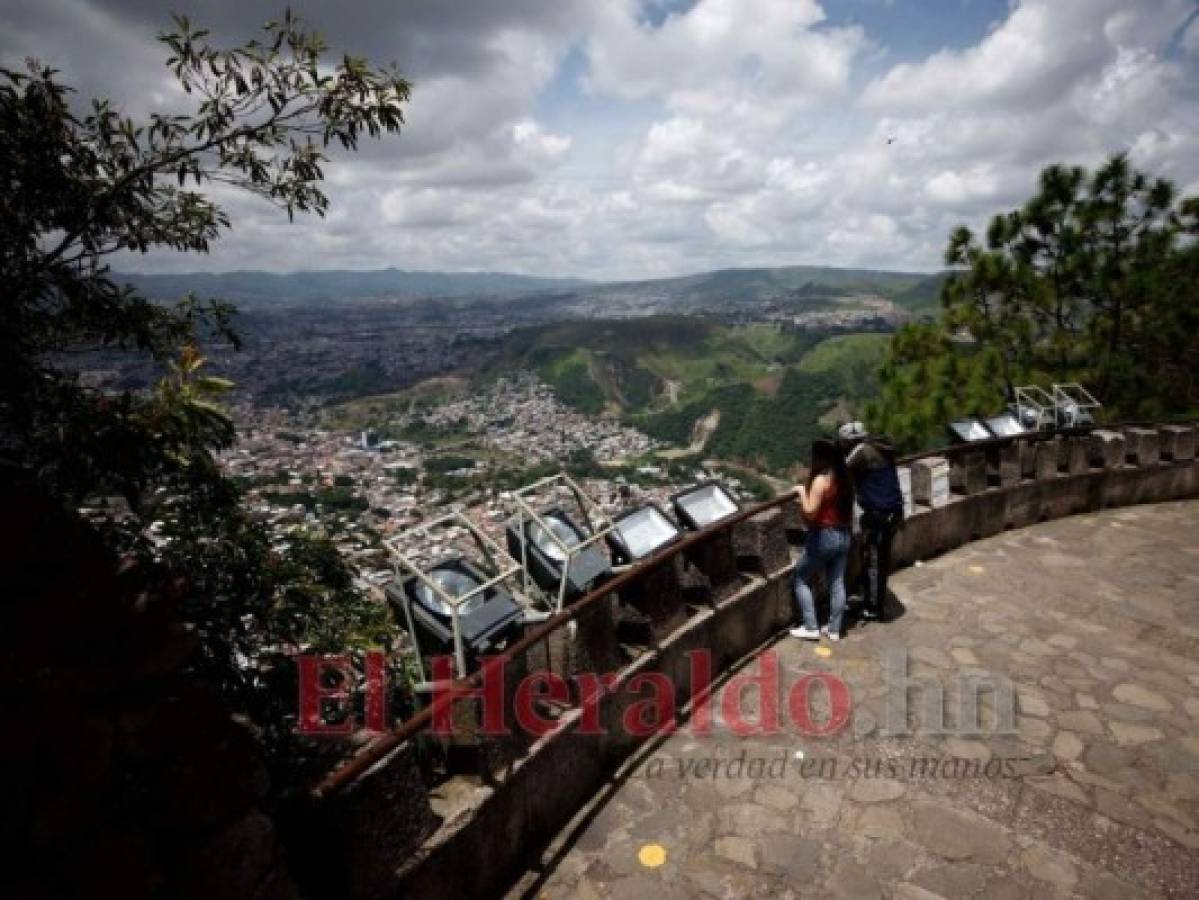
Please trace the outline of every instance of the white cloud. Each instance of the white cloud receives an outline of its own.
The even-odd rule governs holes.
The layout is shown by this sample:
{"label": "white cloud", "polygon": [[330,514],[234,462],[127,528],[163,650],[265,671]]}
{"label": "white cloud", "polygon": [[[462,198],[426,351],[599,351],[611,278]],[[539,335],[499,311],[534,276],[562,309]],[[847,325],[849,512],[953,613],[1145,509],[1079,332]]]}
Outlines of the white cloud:
{"label": "white cloud", "polygon": [[[337,157],[327,168],[331,214],[293,224],[253,198],[222,192],[236,227],[208,261],[159,255],[137,264],[158,268],[292,268],[397,266],[444,269],[492,269],[614,277],[672,274],[717,266],[804,263],[931,269],[939,265],[946,235],[959,221],[978,227],[992,214],[1020,203],[1034,190],[1038,170],[1053,161],[1093,165],[1111,152],[1128,150],[1137,164],[1199,190],[1199,23],[1189,0],[1019,0],[975,43],[893,62],[887,34],[858,26],[832,26],[818,0],[701,0],[649,17],[641,0],[481,0],[395,5],[370,0],[333,15],[325,6],[313,9],[331,47],[399,61],[415,85],[403,135]],[[131,113],[175,100],[151,36],[165,21],[151,0],[12,0],[0,13],[0,59],[8,63],[32,52],[60,65],[85,91],[126,97]],[[233,39],[249,36],[257,12],[214,3],[217,32]],[[582,97],[562,71],[582,74]]]}

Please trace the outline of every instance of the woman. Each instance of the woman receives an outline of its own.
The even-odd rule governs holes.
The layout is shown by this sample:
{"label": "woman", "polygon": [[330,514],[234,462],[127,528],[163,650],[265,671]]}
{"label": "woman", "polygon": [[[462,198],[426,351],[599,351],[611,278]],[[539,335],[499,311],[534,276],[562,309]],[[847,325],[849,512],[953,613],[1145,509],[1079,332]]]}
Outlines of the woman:
{"label": "woman", "polygon": [[[854,498],[852,485],[843,456],[833,443],[825,440],[817,440],[812,444],[811,475],[808,486],[798,486],[798,496],[803,516],[809,526],[803,553],[794,573],[793,590],[802,620],[802,626],[791,630],[792,636],[815,641],[824,633],[831,641],[839,640],[846,601],[844,578],[850,543],[850,531]],[[830,598],[830,614],[827,630],[818,630],[813,594],[805,579],[817,571],[823,571]]]}

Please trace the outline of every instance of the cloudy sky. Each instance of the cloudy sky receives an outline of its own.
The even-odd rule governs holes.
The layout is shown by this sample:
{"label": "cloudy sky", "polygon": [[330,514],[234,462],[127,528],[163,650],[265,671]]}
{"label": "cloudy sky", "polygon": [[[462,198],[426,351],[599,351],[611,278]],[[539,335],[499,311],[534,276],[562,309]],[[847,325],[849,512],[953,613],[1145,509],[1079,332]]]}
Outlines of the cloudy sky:
{"label": "cloudy sky", "polygon": [[[1055,160],[1091,165],[1110,152],[1129,151],[1138,164],[1199,194],[1199,6],[1192,0],[398,0],[292,0],[293,8],[323,34],[332,48],[398,64],[415,85],[405,131],[328,167],[331,213],[290,224],[273,209],[244,196],[227,201],[235,226],[207,258],[154,253],[122,267],[141,270],[363,268],[485,270],[623,278],[675,274],[727,266],[819,264],[922,270],[937,268],[947,232],[960,221],[974,225],[1029,196],[1040,167]],[[61,69],[83,96],[110,96],[135,115],[178,106],[155,33],[169,24],[164,9],[182,11],[227,43],[247,39],[283,5],[253,0],[0,0],[0,63],[11,66],[30,54]]]}

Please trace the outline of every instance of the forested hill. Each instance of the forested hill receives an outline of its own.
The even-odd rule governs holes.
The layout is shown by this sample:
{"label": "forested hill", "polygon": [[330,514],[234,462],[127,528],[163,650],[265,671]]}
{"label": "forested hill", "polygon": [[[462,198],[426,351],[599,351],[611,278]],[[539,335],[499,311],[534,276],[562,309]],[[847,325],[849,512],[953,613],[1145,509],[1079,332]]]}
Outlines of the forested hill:
{"label": "forested hill", "polygon": [[146,274],[129,273],[116,276],[154,299],[174,300],[191,291],[200,296],[213,296],[248,306],[261,304],[298,305],[334,300],[384,300],[417,301],[439,298],[455,299],[520,296],[545,291],[577,288],[587,284],[583,280],[572,278],[551,278],[492,272],[464,272],[408,271],[395,268],[374,270],[319,270],[282,273],[249,270],[218,273]]}
{"label": "forested hill", "polygon": [[152,297],[171,301],[190,291],[202,296],[216,296],[242,305],[299,305],[330,301],[388,301],[417,302],[438,299],[520,301],[533,298],[567,316],[644,315],[650,312],[728,311],[780,300],[817,304],[823,299],[853,295],[877,295],[908,309],[935,305],[940,276],[918,273],[808,266],[770,268],[724,269],[670,278],[614,282],[590,282],[575,278],[551,278],[492,272],[464,273],[407,271],[394,268],[367,271],[321,270],[280,274],[260,271],[176,274],[126,274],[117,276]]}

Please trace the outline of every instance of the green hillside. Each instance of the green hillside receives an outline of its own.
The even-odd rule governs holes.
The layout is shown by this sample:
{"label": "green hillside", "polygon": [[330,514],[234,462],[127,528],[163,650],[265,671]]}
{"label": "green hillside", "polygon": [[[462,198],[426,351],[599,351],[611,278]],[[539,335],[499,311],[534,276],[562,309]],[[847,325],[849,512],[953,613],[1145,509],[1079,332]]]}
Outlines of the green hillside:
{"label": "green hillside", "polygon": [[567,402],[584,412],[617,414],[656,438],[686,447],[693,441],[697,422],[714,413],[720,418],[702,450],[709,456],[750,463],[776,473],[805,458],[810,440],[828,431],[819,419],[828,413],[851,409],[874,389],[874,372],[888,336],[879,334],[824,335],[808,331],[786,331],[770,325],[727,326],[689,317],[657,316],[634,320],[574,321],[513,332],[493,374],[517,368],[533,368]]}

